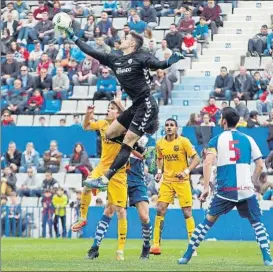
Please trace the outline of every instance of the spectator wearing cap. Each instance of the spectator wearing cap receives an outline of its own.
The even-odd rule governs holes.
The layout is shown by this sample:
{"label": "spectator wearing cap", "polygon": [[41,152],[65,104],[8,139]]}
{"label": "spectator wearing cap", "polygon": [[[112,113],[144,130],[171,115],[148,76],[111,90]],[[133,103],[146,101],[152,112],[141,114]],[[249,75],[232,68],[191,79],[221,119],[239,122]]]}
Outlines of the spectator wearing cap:
{"label": "spectator wearing cap", "polygon": [[197,42],[195,38],[193,37],[191,33],[186,33],[184,39],[183,37],[182,47],[181,45],[182,52],[184,55],[193,54],[194,56],[194,60],[198,60],[197,49]]}
{"label": "spectator wearing cap", "polygon": [[9,30],[10,36],[11,36],[15,39],[16,39],[18,35],[18,30],[17,32],[18,25],[19,25],[17,20],[14,19],[11,13],[8,13],[7,16],[7,21],[3,23],[3,28],[5,28]]}
{"label": "spectator wearing cap", "polygon": [[50,146],[49,150],[45,151],[44,156],[43,154],[44,166],[44,172],[50,171],[53,173],[57,173],[59,172],[62,158],[62,154],[58,149],[58,145],[57,141],[54,140],[50,142]]}
{"label": "spectator wearing cap", "polygon": [[73,115],[73,121],[74,123],[70,126],[76,126],[81,127],[82,125],[80,119],[80,115],[76,114],[77,115]]}
{"label": "spectator wearing cap", "polygon": [[27,17],[27,13],[30,8],[29,7],[26,1],[25,1],[18,0],[14,2],[14,9],[17,10],[17,11],[19,15],[19,19],[25,19]]}
{"label": "spectator wearing cap", "polygon": [[33,43],[35,44],[35,47],[33,51],[32,50],[29,56],[28,66],[31,72],[33,72],[37,70],[37,67],[41,57],[43,53],[40,42],[36,41],[38,42]]}
{"label": "spectator wearing cap", "polygon": [[35,84],[35,81],[33,76],[28,73],[28,67],[24,65],[20,67],[20,73],[18,77],[19,81],[20,79],[22,83],[22,87],[24,90],[28,95],[32,93],[30,92],[33,92]]}
{"label": "spectator wearing cap", "polygon": [[14,120],[13,119],[11,115],[9,110],[5,110],[2,115],[1,118],[1,126],[15,126]]}
{"label": "spectator wearing cap", "polygon": [[5,152],[4,156],[5,160],[5,164],[12,169],[13,172],[18,172],[18,170],[20,166],[22,153],[21,151],[17,149],[15,142],[10,142],[8,146],[8,150]]}
{"label": "spectator wearing cap", "polygon": [[171,24],[170,27],[170,32],[166,35],[165,39],[167,42],[167,47],[173,51],[177,51],[179,52],[181,51],[181,47],[183,38],[182,34],[178,32],[175,24]]}
{"label": "spectator wearing cap", "polygon": [[248,40],[248,51],[246,54],[247,57],[253,56],[254,57],[258,56],[262,54],[263,54],[264,50],[266,50],[267,46],[268,29],[267,25],[263,25],[261,28],[260,33],[256,34],[253,38]]}
{"label": "spectator wearing cap", "polygon": [[195,31],[193,33],[194,37],[198,40],[196,41],[205,41],[205,46],[206,48],[209,42],[209,36],[208,27],[206,23],[206,19],[204,17],[200,17],[199,23],[196,27]]}
{"label": "spectator wearing cap", "polygon": [[59,185],[56,179],[54,179],[53,175],[52,177],[52,172],[48,170],[45,174],[45,178],[42,183],[42,191],[49,190],[53,193],[54,193],[59,186]]}
{"label": "spectator wearing cap", "polygon": [[14,59],[12,52],[7,52],[5,61],[1,63],[1,84],[3,85],[7,84],[6,85],[12,86],[14,82],[15,78],[17,78],[19,73],[19,69],[20,69],[19,65]]}
{"label": "spectator wearing cap", "polygon": [[105,0],[104,3],[103,7],[103,11],[107,13],[108,15],[112,15],[114,17],[116,16],[117,8],[117,1],[115,0]]}
{"label": "spectator wearing cap", "polygon": [[256,111],[251,111],[249,115],[249,119],[247,121],[247,127],[249,128],[260,127],[260,123],[258,119],[258,112]]}
{"label": "spectator wearing cap", "polygon": [[94,94],[93,100],[100,100],[104,98],[107,98],[108,100],[112,100],[116,92],[117,88],[117,83],[116,78],[110,75],[109,70],[108,68],[103,68],[101,74],[102,76],[98,78],[97,83],[97,90]]}
{"label": "spectator wearing cap", "polygon": [[41,68],[40,74],[35,78],[35,89],[40,89],[42,91],[43,95],[43,96],[50,90],[52,90],[52,78],[50,74],[49,74],[47,69],[45,68]]}
{"label": "spectator wearing cap", "polygon": [[93,58],[91,56],[87,55],[85,60],[84,60],[79,64],[78,68],[78,72],[73,77],[72,76],[74,85],[80,85],[83,83],[87,83],[90,85],[95,85],[96,80],[99,72],[99,62]]}
{"label": "spectator wearing cap", "polygon": [[267,84],[266,83],[261,77],[260,72],[257,72],[257,70],[254,74],[252,89],[253,91],[253,99],[255,100],[259,99],[261,95],[265,92],[267,88]]}
{"label": "spectator wearing cap", "polygon": [[31,114],[38,114],[40,111],[43,105],[44,101],[44,99],[39,89],[36,89],[33,93],[33,95],[28,99],[26,109],[26,113]]}
{"label": "spectator wearing cap", "polygon": [[11,14],[12,15],[12,19],[18,21],[19,17],[18,11],[14,8],[14,3],[10,1],[9,3],[8,1],[6,8],[4,8],[3,13],[1,16],[1,18],[5,23],[8,19],[8,14]]}
{"label": "spectator wearing cap", "polygon": [[148,27],[153,28],[155,28],[157,25],[157,21],[156,12],[155,8],[151,6],[151,1],[149,0],[144,0],[143,3],[143,8],[140,9],[140,16],[141,20],[147,23]]}
{"label": "spectator wearing cap", "polygon": [[48,44],[48,47],[46,51],[45,52],[48,56],[48,58],[52,61],[50,62],[55,62],[56,59],[59,52],[59,50],[55,47],[54,40],[50,40]]}
{"label": "spectator wearing cap", "polygon": [[35,19],[40,21],[41,19],[42,21],[43,14],[44,12],[48,12],[48,7],[45,3],[44,0],[40,0],[39,3],[38,8],[35,9],[33,13]]}
{"label": "spectator wearing cap", "polygon": [[13,173],[10,167],[6,167],[3,172],[3,174],[1,178],[1,195],[5,195],[9,196],[11,193],[12,192],[16,192],[16,187],[17,179],[15,173]]}
{"label": "spectator wearing cap", "polygon": [[235,110],[237,111],[240,116],[244,118],[244,120],[248,120],[249,118],[249,111],[245,103],[241,102],[239,97],[234,97],[233,101],[235,105]]}
{"label": "spectator wearing cap", "polygon": [[[269,56],[273,56],[273,30],[267,37],[267,47],[264,52],[265,55]],[[273,23],[272,25],[272,31],[273,29]]]}
{"label": "spectator wearing cap", "polygon": [[242,99],[249,100],[252,98],[252,93],[253,93],[252,89],[253,81],[251,76],[247,74],[247,70],[245,67],[241,66],[240,67],[240,74],[235,77],[234,88],[235,93],[236,91],[236,96],[242,100]]}
{"label": "spectator wearing cap", "polygon": [[210,92],[210,96],[216,97],[220,97],[224,98],[229,101],[232,99],[232,93],[234,82],[233,83],[233,78],[232,76],[228,74],[228,72],[227,68],[223,66],[220,70],[220,75],[217,76],[215,82],[214,87],[214,91]]}
{"label": "spectator wearing cap", "polygon": [[43,53],[41,56],[41,58],[37,66],[37,74],[39,74],[42,68],[44,68],[48,70],[48,73],[51,73],[54,67],[52,63],[50,58],[48,57],[47,53]]}
{"label": "spectator wearing cap", "polygon": [[106,12],[102,12],[101,15],[101,19],[98,23],[97,26],[100,30],[100,33],[106,35],[108,34],[108,30],[112,27],[112,23],[110,19],[108,18],[108,14]]}
{"label": "spectator wearing cap", "polygon": [[267,91],[264,92],[257,101],[256,107],[259,114],[260,115],[264,114],[263,113],[263,112],[270,113],[273,107],[273,84],[270,84],[268,87]]}
{"label": "spectator wearing cap", "polygon": [[87,22],[84,28],[84,37],[86,41],[88,41],[93,40],[95,28],[96,28],[95,16],[93,15],[89,15],[87,19]]}
{"label": "spectator wearing cap", "polygon": [[191,12],[190,11],[186,11],[184,15],[184,19],[182,20],[178,26],[177,30],[181,33],[183,37],[188,33],[192,33],[194,29],[195,25],[195,21],[193,20],[191,16]]}
{"label": "spectator wearing cap", "polygon": [[214,97],[210,97],[208,101],[208,102],[207,106],[203,107],[201,111],[201,114],[205,114],[205,113],[209,114],[209,116],[214,123],[216,123],[220,113],[220,109],[216,106],[216,101]]}
{"label": "spectator wearing cap", "polygon": [[133,20],[132,22],[128,22],[128,27],[129,25],[130,29],[140,34],[142,34],[147,27],[147,23],[141,20],[140,19],[139,15],[137,13],[133,16]]}
{"label": "spectator wearing cap", "polygon": [[21,173],[26,173],[28,168],[31,167],[35,170],[35,171],[40,172],[41,168],[40,167],[39,157],[39,153],[35,150],[34,145],[32,142],[28,142],[26,146],[26,150],[22,153],[20,166],[19,171]]}
{"label": "spectator wearing cap", "polygon": [[169,53],[170,56],[172,53],[171,48],[170,50],[167,46],[167,40],[165,39],[164,38],[161,42],[161,46],[160,48],[156,50],[155,57],[160,61],[164,61],[165,59],[165,53]]}
{"label": "spectator wearing cap", "polygon": [[43,208],[42,213],[42,237],[45,238],[46,236],[46,225],[48,225],[50,239],[51,238],[53,237],[52,227],[53,229],[53,221],[54,207],[52,201],[52,194],[51,190],[47,189],[45,189],[44,192],[41,202]]}
{"label": "spectator wearing cap", "polygon": [[51,22],[48,18],[48,12],[43,12],[42,15],[42,20],[36,24],[35,28],[37,35],[43,46],[47,44],[48,44],[49,40],[51,40],[54,36],[54,29],[52,21]]}

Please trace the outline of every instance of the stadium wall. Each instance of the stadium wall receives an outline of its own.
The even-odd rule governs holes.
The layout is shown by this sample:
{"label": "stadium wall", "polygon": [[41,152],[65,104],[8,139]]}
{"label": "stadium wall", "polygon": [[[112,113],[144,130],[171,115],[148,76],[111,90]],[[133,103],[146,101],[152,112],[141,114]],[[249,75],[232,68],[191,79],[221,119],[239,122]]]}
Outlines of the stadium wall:
{"label": "stadium wall", "polygon": [[[96,132],[89,131],[87,132],[80,127],[76,126],[71,127],[2,127],[2,136],[1,147],[2,151],[7,150],[8,144],[11,141],[16,142],[18,150],[25,150],[25,146],[27,142],[33,142],[37,151],[42,155],[46,149],[48,151],[50,140],[57,140],[59,145],[59,151],[68,156],[72,154],[73,147],[76,142],[81,142],[85,147],[89,156],[97,156],[97,143],[96,139],[97,135]],[[243,128],[238,129],[254,138],[261,150],[264,157],[266,157],[269,153],[269,149],[266,140],[268,136],[268,128],[257,128],[253,129]],[[198,144],[194,127],[183,127],[183,135],[189,138],[200,154],[203,147]],[[212,129],[212,135],[215,136],[222,131],[220,127],[216,127]],[[157,137],[161,137],[163,134],[159,131]]]}
{"label": "stadium wall", "polygon": [[[241,219],[236,210],[232,210],[231,212],[221,217],[215,224],[208,234],[206,238],[215,238],[218,240],[255,240],[254,232],[247,219]],[[165,218],[164,228],[162,238],[165,239],[187,239],[187,235],[185,223],[181,209],[169,209]],[[128,233],[127,237],[133,239],[141,239],[141,225],[136,208],[127,208],[128,228]],[[103,211],[103,207],[90,207],[88,214],[88,225],[83,229],[83,238],[90,238],[94,235],[97,223],[101,218]],[[269,235],[272,240],[273,234],[273,210],[263,211],[263,221],[268,231]],[[111,223],[105,238],[117,238],[117,221],[116,216]],[[196,224],[203,222],[206,210],[199,209],[201,210],[194,210],[193,214]],[[150,208],[150,214],[152,225],[154,222],[154,218],[156,214],[155,208]]]}

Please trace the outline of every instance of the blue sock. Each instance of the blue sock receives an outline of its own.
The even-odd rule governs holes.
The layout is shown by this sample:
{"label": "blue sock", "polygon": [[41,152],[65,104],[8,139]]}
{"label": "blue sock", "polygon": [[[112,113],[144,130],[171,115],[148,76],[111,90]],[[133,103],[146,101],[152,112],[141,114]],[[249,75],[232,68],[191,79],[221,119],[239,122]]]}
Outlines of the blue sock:
{"label": "blue sock", "polygon": [[99,222],[98,222],[95,234],[94,241],[92,247],[92,248],[97,247],[99,247],[101,242],[104,237],[104,236],[108,229],[111,219],[111,218],[105,215],[104,214]]}
{"label": "blue sock", "polygon": [[150,243],[152,236],[152,227],[150,222],[148,223],[142,223],[142,235],[144,243],[144,247],[150,247]]}
{"label": "blue sock", "polygon": [[206,219],[196,227],[193,233],[189,242],[187,250],[183,257],[189,259],[191,258],[193,253],[204,239],[206,234],[211,227],[212,227],[214,223],[209,221]]}

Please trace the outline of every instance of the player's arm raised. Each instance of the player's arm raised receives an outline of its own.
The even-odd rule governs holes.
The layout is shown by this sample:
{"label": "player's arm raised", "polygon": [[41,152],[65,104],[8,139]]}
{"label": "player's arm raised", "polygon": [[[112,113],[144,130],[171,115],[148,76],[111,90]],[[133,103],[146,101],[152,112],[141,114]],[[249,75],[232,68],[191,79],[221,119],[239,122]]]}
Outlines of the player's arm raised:
{"label": "player's arm raised", "polygon": [[94,115],[94,108],[96,107],[92,106],[88,106],[86,113],[84,118],[83,125],[82,125],[84,130],[92,130],[91,126],[90,125],[91,122],[95,122]]}

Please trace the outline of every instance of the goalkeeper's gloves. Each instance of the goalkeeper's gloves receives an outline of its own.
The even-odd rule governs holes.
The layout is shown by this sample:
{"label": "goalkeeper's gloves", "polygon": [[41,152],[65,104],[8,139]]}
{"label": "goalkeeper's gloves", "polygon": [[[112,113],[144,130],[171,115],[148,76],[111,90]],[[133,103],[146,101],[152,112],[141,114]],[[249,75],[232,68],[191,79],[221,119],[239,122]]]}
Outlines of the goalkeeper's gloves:
{"label": "goalkeeper's gloves", "polygon": [[167,63],[169,66],[179,61],[180,60],[185,58],[185,57],[182,53],[178,52],[174,52],[167,61]]}
{"label": "goalkeeper's gloves", "polygon": [[79,39],[75,34],[74,30],[71,28],[67,28],[65,31],[65,33],[68,39],[70,39],[74,41],[75,42]]}

